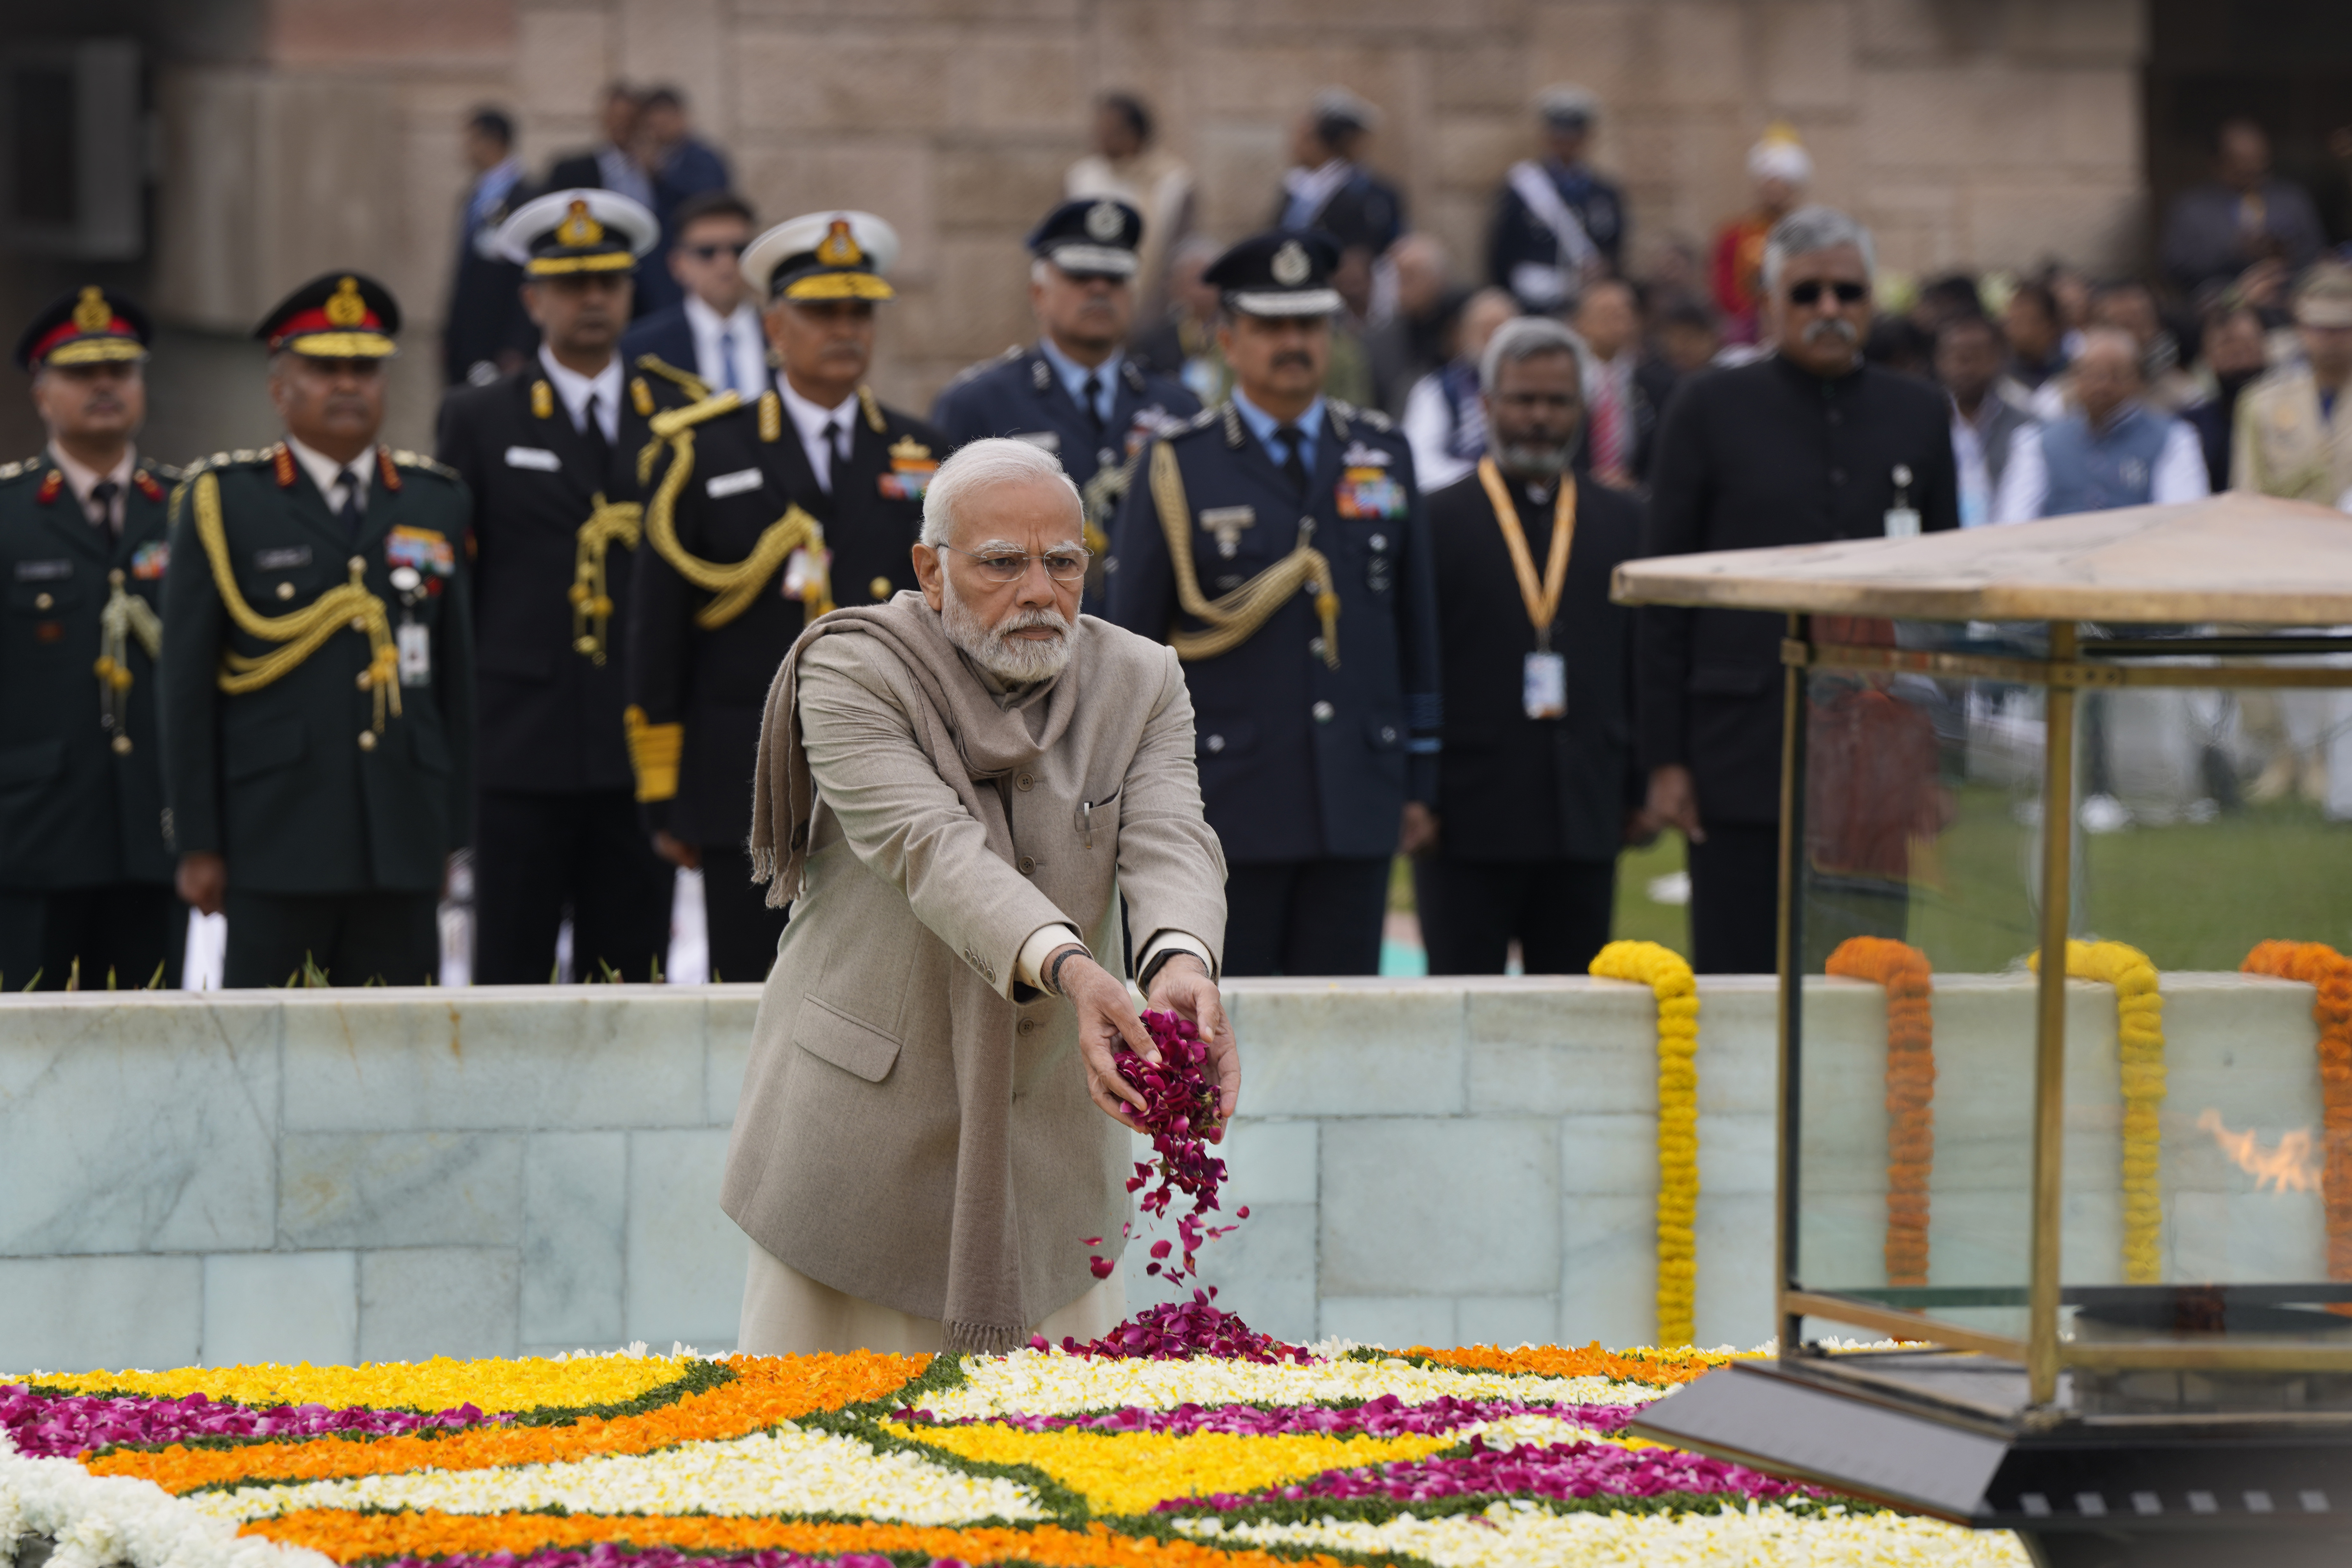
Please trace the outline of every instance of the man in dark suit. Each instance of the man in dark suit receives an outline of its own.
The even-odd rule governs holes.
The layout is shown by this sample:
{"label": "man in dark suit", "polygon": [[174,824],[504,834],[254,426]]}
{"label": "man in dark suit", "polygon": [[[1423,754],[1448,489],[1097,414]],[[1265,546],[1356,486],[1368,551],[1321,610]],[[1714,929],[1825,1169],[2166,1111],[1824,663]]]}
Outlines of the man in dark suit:
{"label": "man in dark suit", "polygon": [[1610,936],[1618,850],[1635,833],[1642,787],[1633,755],[1634,612],[1609,603],[1612,570],[1640,552],[1641,507],[1630,498],[1570,473],[1581,413],[1582,359],[1572,334],[1548,318],[1519,318],[1496,331],[1480,362],[1490,448],[1473,475],[1429,496],[1446,742],[1438,763],[1437,847],[1414,859],[1417,901],[1432,974],[1501,973],[1513,940],[1518,941],[1527,973],[1581,973]]}
{"label": "man in dark suit", "polygon": [[[1872,311],[1873,250],[1869,232],[1843,214],[1818,205],[1791,212],[1773,227],[1766,248],[1764,279],[1777,349],[1756,363],[1700,374],[1675,394],[1661,430],[1643,554],[1654,555],[1901,534],[1958,527],[1957,486],[1946,398],[1933,385],[1864,363],[1859,351]],[[1780,650],[1786,617],[1768,613],[1653,606],[1643,609],[1641,732],[1650,816],[1688,839],[1694,967],[1702,972],[1770,973],[1777,963],[1778,837],[1784,709]],[[1904,910],[1898,899],[1879,912],[1899,937]]]}
{"label": "man in dark suit", "polygon": [[198,910],[229,916],[224,982],[231,987],[285,984],[312,966],[334,984],[425,984],[438,968],[437,904],[450,854],[471,840],[474,668],[463,543],[471,503],[462,482],[440,463],[375,444],[400,312],[388,289],[356,273],[329,273],[293,291],[256,330],[270,353],[270,390],[287,437],[263,450],[218,455],[195,466],[172,499],[172,562],[164,580],[162,673],[163,763],[179,890]]}
{"label": "man in dark suit", "polygon": [[[1062,203],[1032,231],[1030,299],[1041,332],[1035,343],[966,370],[941,392],[931,411],[932,423],[954,447],[985,437],[1016,437],[1056,454],[1085,502],[1087,542],[1099,561],[1107,552],[1107,525],[1145,442],[1199,413],[1200,402],[1173,377],[1145,369],[1123,353],[1134,309],[1133,286],[1143,221],[1136,209],[1114,199],[1090,198]],[[1102,584],[1098,566],[1087,585],[1088,610],[1100,608]]]}
{"label": "man in dark suit", "polygon": [[1429,542],[1408,444],[1383,416],[1326,398],[1320,391],[1338,293],[1329,281],[1340,257],[1328,236],[1276,231],[1239,242],[1203,276],[1223,291],[1220,344],[1236,379],[1232,399],[1151,445],[1114,525],[1107,618],[1141,635],[1168,640],[1186,663],[1204,805],[1229,862],[1225,965],[1234,974],[1369,974],[1377,973],[1390,860],[1428,841],[1438,742],[1437,630]]}
{"label": "man in dark suit", "polygon": [[475,174],[461,209],[457,261],[444,334],[444,374],[446,384],[484,382],[519,368],[530,353],[534,334],[520,301],[520,270],[496,251],[498,228],[522,195],[522,166],[512,152],[512,121],[499,110],[483,107],[472,112],[465,127],[466,157]]}
{"label": "man in dark suit", "polygon": [[719,190],[690,198],[677,209],[667,259],[668,271],[685,291],[679,302],[638,318],[621,338],[621,356],[632,368],[668,379],[698,398],[730,389],[752,401],[767,381],[767,344],[760,312],[741,273],[740,258],[753,237],[755,220],[751,205],[733,194]]}
{"label": "man in dark suit", "polygon": [[525,272],[524,299],[544,337],[533,366],[488,385],[453,392],[440,412],[437,456],[465,479],[474,502],[470,536],[481,733],[478,771],[475,981],[485,984],[545,984],[555,972],[559,928],[568,913],[572,924],[572,969],[577,978],[652,978],[667,952],[674,873],[640,831],[623,726],[623,626],[614,608],[625,601],[640,534],[636,467],[657,402],[683,403],[676,385],[628,375],[615,347],[628,315],[632,261],[657,241],[654,215],[616,193],[584,189],[552,193],[525,205],[503,226],[499,244]]}
{"label": "man in dark suit", "polygon": [[[597,187],[621,194],[658,215],[667,201],[646,158],[644,117],[645,94],[616,79],[605,85],[599,100],[599,119],[604,140],[602,144],[561,155],[551,163],[541,189],[548,191]],[[640,268],[634,275],[633,310],[641,316],[676,299],[657,289],[649,292],[645,284],[652,269]]]}
{"label": "man in dark suit", "polygon": [[48,439],[41,455],[0,467],[0,575],[10,584],[12,614],[0,636],[0,989],[179,985],[186,913],[172,889],[157,731],[158,599],[166,563],[165,497],[181,475],[138,454],[133,443],[146,413],[143,369],[151,331],[145,313],[123,296],[89,285],[58,298],[33,319],[16,347]]}
{"label": "man in dark suit", "polygon": [[911,548],[919,534],[922,495],[945,447],[933,428],[881,404],[863,384],[876,334],[876,305],[894,297],[887,275],[899,247],[895,230],[862,211],[808,214],[766,231],[743,256],[744,278],[769,304],[763,322],[781,369],[751,401],[729,391],[656,416],[652,426],[668,448],[645,507],[646,545],[631,589],[625,722],[645,822],[665,858],[702,868],[713,979],[761,980],[773,961],[785,914],[766,907],[745,847],[762,708],[776,668],[808,619],[841,603],[875,604],[913,585]]}

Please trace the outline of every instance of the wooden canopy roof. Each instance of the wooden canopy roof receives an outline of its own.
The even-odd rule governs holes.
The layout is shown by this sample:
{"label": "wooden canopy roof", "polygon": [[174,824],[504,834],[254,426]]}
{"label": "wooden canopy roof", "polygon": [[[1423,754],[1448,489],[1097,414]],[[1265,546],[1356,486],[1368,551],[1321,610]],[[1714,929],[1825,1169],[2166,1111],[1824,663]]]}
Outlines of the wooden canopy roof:
{"label": "wooden canopy roof", "polygon": [[2284,626],[2352,624],[2352,516],[2314,504],[2232,492],[2193,502],[2124,509],[1935,534],[1659,557],[1626,563],[1616,570],[1612,595],[1619,602],[1948,621],[2236,622]]}

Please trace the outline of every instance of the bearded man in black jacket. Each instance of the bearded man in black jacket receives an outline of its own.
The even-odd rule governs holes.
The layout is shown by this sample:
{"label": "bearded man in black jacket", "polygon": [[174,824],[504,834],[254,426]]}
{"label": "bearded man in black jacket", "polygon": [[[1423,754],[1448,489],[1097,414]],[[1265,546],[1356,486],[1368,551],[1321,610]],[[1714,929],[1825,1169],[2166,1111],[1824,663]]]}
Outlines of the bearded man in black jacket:
{"label": "bearded man in black jacket", "polygon": [[1519,318],[1497,330],[1479,364],[1491,451],[1473,474],[1429,497],[1445,736],[1438,764],[1437,846],[1414,860],[1417,901],[1432,974],[1503,973],[1509,942],[1519,942],[1526,973],[1583,973],[1610,935],[1618,850],[1627,838],[1653,832],[1635,810],[1642,793],[1633,755],[1634,611],[1609,603],[1615,565],[1639,552],[1642,509],[1631,497],[1569,472],[1582,421],[1582,349],[1570,331],[1550,319]]}
{"label": "bearded man in black jacket", "polygon": [[[1864,364],[1860,351],[1872,315],[1873,244],[1868,231],[1841,212],[1811,205],[1784,216],[1769,236],[1763,269],[1776,351],[1752,363],[1702,374],[1680,389],[1662,422],[1643,554],[1659,555],[1891,535],[1958,527],[1957,487],[1945,396],[1928,383]],[[1784,721],[1780,647],[1786,619],[1771,613],[1653,606],[1642,610],[1641,752],[1650,773],[1647,810],[1662,825],[1680,828],[1688,840],[1694,968],[1703,973],[1771,973],[1776,967],[1780,781]],[[1904,911],[1898,896],[1884,912],[1898,937]]]}

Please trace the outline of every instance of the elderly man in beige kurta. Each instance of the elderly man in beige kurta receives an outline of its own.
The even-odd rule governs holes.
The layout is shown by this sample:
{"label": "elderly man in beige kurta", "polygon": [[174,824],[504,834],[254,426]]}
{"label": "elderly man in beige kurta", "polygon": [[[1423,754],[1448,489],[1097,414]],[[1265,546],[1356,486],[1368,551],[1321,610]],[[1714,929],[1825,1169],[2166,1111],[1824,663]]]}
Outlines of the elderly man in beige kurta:
{"label": "elderly man in beige kurta", "polygon": [[793,909],[761,1000],[722,1189],[722,1205],[752,1240],[739,1348],[747,1352],[1004,1351],[1035,1333],[1099,1335],[1124,1315],[1119,1275],[1097,1282],[1089,1259],[1129,1216],[1129,1120],[1142,1101],[1114,1070],[1115,1045],[1151,1052],[1124,982],[1121,905],[1133,923],[1139,980],[1150,1002],[1195,1020],[1208,1038],[1230,1116],[1239,1065],[1213,981],[1224,925],[1223,853],[1202,812],[1187,685],[1171,651],[1076,611],[1087,562],[1078,496],[1052,456],[1024,443],[984,439],[958,452],[932,478],[914,565],[924,591],[820,618],[802,637],[777,674],[765,715],[753,813],[754,868]]}

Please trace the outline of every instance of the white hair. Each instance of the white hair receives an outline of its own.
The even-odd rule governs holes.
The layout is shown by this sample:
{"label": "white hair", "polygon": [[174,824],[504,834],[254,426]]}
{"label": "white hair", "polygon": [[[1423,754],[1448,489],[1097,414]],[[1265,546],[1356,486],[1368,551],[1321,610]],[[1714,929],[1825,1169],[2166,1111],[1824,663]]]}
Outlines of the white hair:
{"label": "white hair", "polygon": [[1491,395],[1495,390],[1503,367],[1549,353],[1568,353],[1576,361],[1580,387],[1587,371],[1587,346],[1581,338],[1559,321],[1546,317],[1518,316],[1500,325],[1488,341],[1479,361],[1480,391]]}
{"label": "white hair", "polygon": [[1777,222],[1769,235],[1763,258],[1763,272],[1767,291],[1777,295],[1786,262],[1792,258],[1853,244],[1859,251],[1866,275],[1875,276],[1874,245],[1870,231],[1847,215],[1827,205],[1812,205],[1797,208]]}
{"label": "white hair", "polygon": [[967,493],[1002,484],[1035,484],[1057,481],[1067,494],[1074,514],[1084,515],[1080,493],[1055,455],[1030,442],[1003,437],[985,437],[964,445],[938,468],[926,489],[919,542],[934,548],[947,544],[952,534],[955,509]]}

